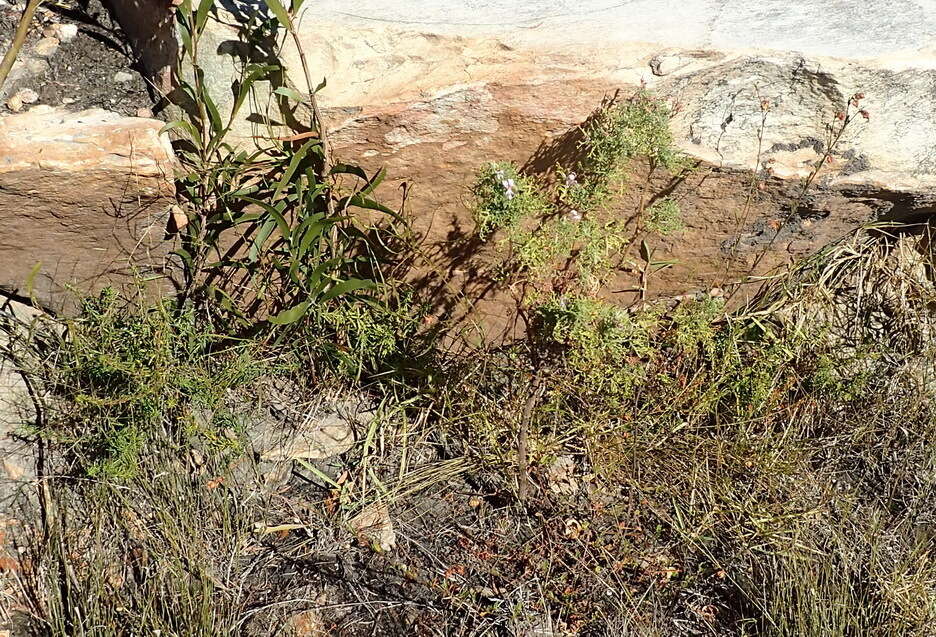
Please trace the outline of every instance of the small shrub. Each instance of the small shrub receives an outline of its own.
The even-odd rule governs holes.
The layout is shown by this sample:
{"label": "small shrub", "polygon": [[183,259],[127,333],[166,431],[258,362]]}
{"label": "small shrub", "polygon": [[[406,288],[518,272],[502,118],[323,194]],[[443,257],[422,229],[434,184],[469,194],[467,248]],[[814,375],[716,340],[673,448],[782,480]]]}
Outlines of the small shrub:
{"label": "small shrub", "polygon": [[472,190],[474,201],[474,216],[478,234],[481,239],[486,239],[499,229],[514,229],[525,218],[543,215],[549,208],[548,203],[533,178],[521,175],[516,165],[510,162],[492,162],[482,167]]}
{"label": "small shrub", "polygon": [[412,292],[405,292],[391,302],[372,302],[362,301],[335,304],[317,318],[324,338],[320,350],[337,362],[337,368],[342,373],[360,380],[364,372],[380,373],[406,359],[417,356],[411,348],[430,308],[426,305],[415,302]]}
{"label": "small shrub", "polygon": [[723,315],[724,301],[720,298],[706,297],[700,300],[690,301],[681,303],[672,313],[672,341],[677,350],[688,355],[695,355],[699,353],[711,354],[714,349],[716,331],[713,323]]}
{"label": "small shrub", "polygon": [[643,365],[626,363],[627,359],[652,356],[651,335],[657,321],[657,315],[647,312],[635,315],[626,310],[591,297],[571,294],[552,296],[534,309],[536,335],[545,342],[565,348],[564,360],[574,375],[574,382],[590,393],[604,394],[604,398],[614,402],[630,395],[637,383],[644,379]]}
{"label": "small shrub", "polygon": [[626,160],[640,156],[647,157],[652,165],[675,171],[685,167],[685,158],[676,150],[669,122],[672,114],[668,106],[660,99],[653,96],[648,91],[640,91],[630,99],[619,104],[606,107],[583,129],[585,138],[582,144],[587,153],[582,167],[589,173],[606,181],[618,175]]}
{"label": "small shrub", "polygon": [[659,234],[665,236],[678,232],[684,229],[682,220],[680,207],[676,201],[670,198],[664,198],[659,200],[649,207],[646,211],[647,215],[646,228],[651,231]]}
{"label": "small shrub", "polygon": [[93,476],[124,480],[133,476],[140,454],[151,444],[179,444],[186,433],[184,425],[189,408],[196,404],[211,408],[222,401],[228,390],[244,386],[270,370],[251,353],[252,344],[212,353],[211,346],[221,340],[190,310],[177,311],[169,301],[145,309],[120,300],[112,290],[105,290],[97,297],[84,301],[82,314],[67,323],[67,330],[58,342],[56,356],[43,373],[49,380],[55,397],[46,426],[37,433],[51,440],[69,443],[70,458],[77,471]]}

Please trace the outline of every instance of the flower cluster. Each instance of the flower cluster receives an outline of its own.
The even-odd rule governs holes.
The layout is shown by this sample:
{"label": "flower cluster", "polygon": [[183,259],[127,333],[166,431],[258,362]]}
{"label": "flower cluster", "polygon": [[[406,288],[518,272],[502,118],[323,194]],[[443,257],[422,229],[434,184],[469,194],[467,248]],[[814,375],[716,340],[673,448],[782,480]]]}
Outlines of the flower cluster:
{"label": "flower cluster", "polygon": [[[870,120],[870,113],[865,109],[861,108],[860,102],[865,98],[865,94],[862,92],[857,92],[849,100],[848,107],[854,107],[865,120]],[[848,116],[848,112],[840,111],[836,113],[836,118],[840,121],[845,121]]]}

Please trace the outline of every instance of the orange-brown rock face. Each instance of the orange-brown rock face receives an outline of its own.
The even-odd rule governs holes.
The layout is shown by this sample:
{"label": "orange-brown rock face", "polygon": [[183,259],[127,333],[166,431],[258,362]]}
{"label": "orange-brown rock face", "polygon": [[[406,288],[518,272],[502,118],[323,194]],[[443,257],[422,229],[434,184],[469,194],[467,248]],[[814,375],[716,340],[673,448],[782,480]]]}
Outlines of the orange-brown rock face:
{"label": "orange-brown rock face", "polygon": [[[827,19],[828,3],[790,3],[765,12],[755,2],[727,8],[722,0],[687,0],[675,11],[665,2],[619,3],[482,0],[466,4],[458,0],[364,0],[351,8],[338,0],[306,3],[297,31],[315,84],[327,77],[328,84],[319,94],[338,158],[388,169],[389,179],[377,194],[390,205],[403,205],[424,243],[415,279],[436,301],[440,318],[478,317],[495,331],[513,333],[518,291],[493,280],[494,247],[475,238],[467,193],[477,170],[485,162],[511,160],[540,175],[576,160],[575,130],[607,96],[618,90],[626,97],[643,85],[675,106],[671,127],[676,147],[701,163],[687,179],[671,183],[660,173],[648,180],[644,166],[633,165],[628,187],[607,206],[627,220],[655,193],[664,191],[679,201],[686,230],[667,237],[652,237],[657,259],[676,262],[649,282],[647,298],[696,292],[756,274],[812,252],[864,222],[883,217],[925,216],[936,210],[936,160],[933,151],[936,117],[924,108],[936,75],[936,58],[925,34],[930,17],[918,11],[912,19],[868,5],[861,24]],[[241,70],[228,53],[237,35],[236,3],[222,3],[221,20],[210,20],[204,40],[209,53],[199,59],[223,109],[232,101],[230,86]],[[837,138],[834,155],[789,219],[801,182],[825,156],[831,124],[858,93],[866,113]],[[604,294],[629,304],[639,273],[625,267]],[[293,86],[306,89],[297,49],[286,37],[280,54]],[[253,132],[245,118],[234,126],[234,137],[248,144]],[[638,261],[639,236],[634,235],[619,262]],[[137,0],[127,7],[159,6],[158,0]],[[163,63],[141,50],[154,69]],[[262,9],[262,1],[238,3]]]}
{"label": "orange-brown rock face", "polygon": [[112,284],[128,283],[135,274],[151,275],[161,268],[166,249],[164,239],[167,210],[173,199],[175,160],[167,139],[158,135],[163,122],[138,118],[127,118],[98,109],[75,113],[44,107],[0,119],[0,288],[20,294],[33,294],[44,305],[58,310],[69,304],[68,284],[90,291]]}

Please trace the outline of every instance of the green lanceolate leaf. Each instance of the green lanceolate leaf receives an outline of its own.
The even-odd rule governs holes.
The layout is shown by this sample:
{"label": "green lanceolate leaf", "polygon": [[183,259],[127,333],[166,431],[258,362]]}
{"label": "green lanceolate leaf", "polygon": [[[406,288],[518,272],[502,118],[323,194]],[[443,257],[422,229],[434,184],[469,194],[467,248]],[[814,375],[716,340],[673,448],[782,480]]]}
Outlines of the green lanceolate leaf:
{"label": "green lanceolate leaf", "polygon": [[399,221],[403,222],[403,218],[395,211],[374,200],[357,193],[349,197],[344,198],[339,204],[339,209],[343,209],[352,206],[368,210],[374,210],[382,212],[391,216]]}
{"label": "green lanceolate leaf", "polygon": [[313,296],[316,295],[327,287],[328,283],[328,279],[322,279],[325,272],[337,269],[345,260],[340,257],[336,257],[319,264],[308,276],[306,280],[306,284],[308,289]]}
{"label": "green lanceolate leaf", "polygon": [[275,223],[284,239],[288,240],[291,234],[291,230],[289,225],[282,213],[281,210],[265,202],[250,197],[242,196],[241,200],[260,206],[272,219]]}
{"label": "green lanceolate leaf", "polygon": [[303,144],[294,154],[286,170],[277,184],[276,188],[273,195],[273,199],[276,200],[291,180],[301,162],[305,157],[311,147],[319,145],[320,141],[317,139],[310,139]]}
{"label": "green lanceolate leaf", "polygon": [[649,264],[652,258],[652,252],[649,246],[645,240],[641,240],[640,249],[640,254],[641,258]]}
{"label": "green lanceolate leaf", "polygon": [[306,315],[311,305],[311,301],[305,301],[279,313],[273,317],[269,318],[269,322],[275,325],[286,325],[294,323]]}
{"label": "green lanceolate leaf", "polygon": [[201,0],[197,9],[195,23],[197,33],[202,33],[214,2],[214,0]]}
{"label": "green lanceolate leaf", "polygon": [[276,225],[275,221],[273,219],[269,219],[262,224],[255,237],[248,254],[248,260],[252,262],[256,262],[260,255],[263,246],[272,233]]}
{"label": "green lanceolate leaf", "polygon": [[350,174],[358,177],[367,182],[368,177],[365,171],[360,167],[356,165],[340,163],[336,163],[331,169],[330,174]]}
{"label": "green lanceolate leaf", "polygon": [[188,135],[190,140],[197,145],[201,147],[201,136],[198,131],[190,122],[183,120],[176,120],[166,124],[160,129],[159,134],[166,133],[176,129],[180,129]]}
{"label": "green lanceolate leaf", "polygon": [[386,168],[381,168],[378,172],[358,194],[363,195],[367,195],[374,191],[380,184],[386,176]]}
{"label": "green lanceolate leaf", "polygon": [[262,214],[258,213],[243,213],[236,215],[227,212],[227,221],[232,227],[246,223],[252,223],[257,221],[262,218]]}
{"label": "green lanceolate leaf", "polygon": [[274,90],[274,93],[285,96],[292,100],[296,102],[303,103],[308,100],[297,91],[288,87],[279,87]]}
{"label": "green lanceolate leaf", "polygon": [[299,259],[303,259],[312,243],[323,236],[325,230],[333,224],[321,219],[313,219],[311,218],[304,221],[298,230],[299,242],[297,249],[296,256]]}
{"label": "green lanceolate leaf", "polygon": [[182,248],[178,248],[170,253],[179,256],[186,268],[187,268],[191,271],[193,267],[193,259],[191,254],[186,250]]}
{"label": "green lanceolate leaf", "polygon": [[247,66],[247,72],[239,85],[231,116],[232,122],[249,94],[254,83],[280,68],[275,65],[255,65]]}
{"label": "green lanceolate leaf", "polygon": [[182,41],[185,52],[190,58],[194,52],[192,41],[192,38],[189,26],[180,11],[178,23],[178,29],[179,37]]}
{"label": "green lanceolate leaf", "polygon": [[284,28],[289,29],[291,25],[290,18],[285,8],[281,3],[280,0],[264,0],[264,2],[280,23]]}
{"label": "green lanceolate leaf", "polygon": [[25,288],[27,293],[27,297],[35,301],[34,291],[35,293],[35,282],[43,263],[40,261],[35,264],[31,269],[25,281]]}
{"label": "green lanceolate leaf", "polygon": [[203,95],[202,96],[210,121],[212,130],[215,136],[220,136],[223,130],[223,126],[220,114],[214,101],[210,96],[202,83],[203,90],[202,91]]}
{"label": "green lanceolate leaf", "polygon": [[362,279],[347,279],[349,280],[339,282],[328,290],[322,297],[322,301],[326,301],[341,296],[350,292],[365,289],[373,289],[378,286],[374,281]]}

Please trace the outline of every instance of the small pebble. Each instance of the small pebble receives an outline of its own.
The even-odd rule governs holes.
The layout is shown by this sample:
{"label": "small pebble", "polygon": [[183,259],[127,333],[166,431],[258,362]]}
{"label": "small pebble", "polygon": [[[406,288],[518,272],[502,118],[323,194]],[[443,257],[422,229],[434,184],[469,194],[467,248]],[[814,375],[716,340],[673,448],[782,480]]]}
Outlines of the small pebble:
{"label": "small pebble", "polygon": [[66,23],[56,25],[57,37],[64,42],[68,42],[74,39],[78,34],[78,26],[74,24]]}
{"label": "small pebble", "polygon": [[24,88],[17,93],[24,104],[32,104],[38,101],[39,97],[37,92],[29,88]]}
{"label": "small pebble", "polygon": [[131,73],[123,71],[119,71],[113,76],[113,80],[118,83],[124,83],[129,82],[133,80],[135,76]]}
{"label": "small pebble", "polygon": [[15,94],[9,98],[6,103],[8,109],[14,112],[18,112],[22,110],[24,104],[18,94]]}
{"label": "small pebble", "polygon": [[75,98],[68,97],[64,97],[63,99],[62,97],[62,104],[64,105],[68,105],[72,104],[76,102]]}
{"label": "small pebble", "polygon": [[136,111],[136,117],[143,118],[147,118],[151,119],[154,118],[154,114],[151,109],[147,108],[141,108]]}
{"label": "small pebble", "polygon": [[55,54],[59,45],[59,39],[52,37],[44,37],[35,44],[33,48],[33,52],[40,57],[50,57]]}
{"label": "small pebble", "polygon": [[33,89],[25,88],[18,91],[7,100],[7,107],[14,112],[18,112],[22,110],[24,105],[36,103],[39,97],[37,93]]}
{"label": "small pebble", "polygon": [[32,75],[37,75],[43,73],[49,69],[49,62],[45,60],[30,57],[25,60],[26,67]]}

